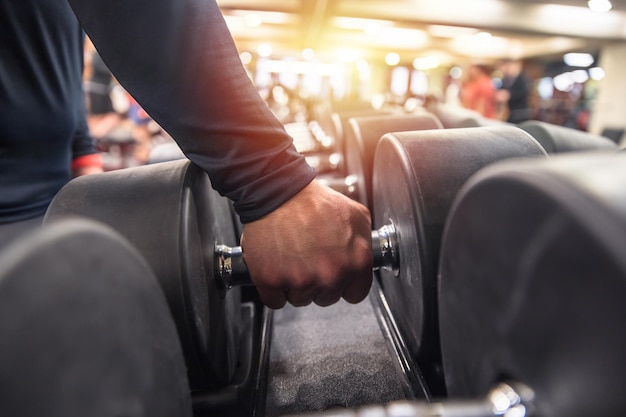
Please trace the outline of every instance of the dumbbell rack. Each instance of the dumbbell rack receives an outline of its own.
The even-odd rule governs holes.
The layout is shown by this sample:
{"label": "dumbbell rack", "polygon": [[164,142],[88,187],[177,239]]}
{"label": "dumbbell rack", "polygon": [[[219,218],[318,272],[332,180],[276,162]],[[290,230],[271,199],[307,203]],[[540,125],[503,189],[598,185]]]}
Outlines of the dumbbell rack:
{"label": "dumbbell rack", "polygon": [[222,415],[237,416],[273,416],[302,413],[338,407],[349,408],[401,400],[431,400],[431,395],[423,376],[411,357],[392,317],[381,289],[375,280],[368,298],[356,306],[343,302],[324,308],[313,306],[296,308],[289,306],[277,311],[270,310],[255,302],[244,303],[244,321],[242,334],[247,338],[240,353],[241,363],[234,383],[222,391],[194,394],[194,416]]}
{"label": "dumbbell rack", "polygon": [[252,299],[242,304],[241,349],[238,355],[239,361],[239,367],[232,384],[220,391],[198,392],[192,395],[194,416],[210,416],[217,415],[240,416],[260,416],[264,415],[267,386],[267,374],[272,334],[273,310],[266,308],[256,300]]}
{"label": "dumbbell rack", "polygon": [[268,388],[265,415],[270,416],[301,413],[338,407],[349,408],[372,404],[381,404],[396,400],[411,399],[429,399],[429,393],[419,371],[408,356],[402,340],[385,305],[379,286],[375,283],[368,298],[355,306],[342,301],[334,306],[322,308],[313,305],[302,308],[285,307],[275,313],[273,334],[268,373]]}
{"label": "dumbbell rack", "polygon": [[[351,408],[405,399],[464,398],[482,399],[496,383],[524,383],[538,394],[531,404],[540,415],[569,416],[606,415],[623,416],[624,335],[615,331],[623,321],[624,235],[624,166],[623,155],[599,154],[546,159],[546,151],[535,139],[516,127],[500,127],[386,134],[378,145],[374,174],[374,227],[392,223],[399,233],[399,268],[378,272],[369,300],[354,306],[341,302],[331,308],[304,307],[270,312],[248,293],[240,304],[239,289],[220,295],[221,284],[212,275],[215,243],[234,244],[238,235],[230,223],[232,209],[220,198],[214,198],[205,173],[184,161],[156,166],[95,176],[98,188],[84,177],[71,182],[55,197],[44,223],[69,214],[90,216],[124,233],[118,246],[136,248],[156,276],[149,285],[159,284],[165,297],[154,297],[149,304],[163,307],[167,301],[176,327],[156,339],[183,347],[170,355],[179,382],[167,376],[154,379],[182,389],[183,395],[159,386],[145,401],[152,406],[165,401],[186,411],[161,415],[189,416],[187,378],[194,398],[194,415],[269,416],[325,410],[336,407]],[[539,257],[533,245],[536,235],[543,236],[542,245],[559,255]],[[438,367],[445,372],[445,396],[434,383]],[[461,190],[462,202],[474,210],[459,209],[452,199]],[[540,228],[558,212],[557,228]],[[562,402],[556,392],[571,391],[572,401]],[[154,320],[136,325],[155,332]],[[142,333],[123,329],[132,323],[121,319],[119,328],[130,334]],[[531,156],[540,158],[516,162],[503,160]],[[39,395],[52,397],[50,382]],[[125,352],[116,343],[126,339],[109,339],[110,345]],[[589,179],[613,186],[595,187]],[[455,161],[442,170],[442,161]],[[442,344],[439,358],[432,354]],[[102,393],[94,384],[90,392]],[[72,261],[83,261],[75,252]]]}

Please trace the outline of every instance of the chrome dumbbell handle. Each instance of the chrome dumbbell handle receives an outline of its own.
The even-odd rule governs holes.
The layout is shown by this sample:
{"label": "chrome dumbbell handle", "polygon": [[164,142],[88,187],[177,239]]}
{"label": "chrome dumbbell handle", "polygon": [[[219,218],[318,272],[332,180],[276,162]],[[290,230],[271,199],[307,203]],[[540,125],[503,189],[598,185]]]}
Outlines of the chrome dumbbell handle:
{"label": "chrome dumbbell handle", "polygon": [[393,223],[389,223],[372,232],[372,250],[374,269],[382,268],[393,272],[397,274],[399,269],[399,252],[397,232]]}
{"label": "chrome dumbbell handle", "polygon": [[[215,248],[215,268],[214,275],[219,287],[224,290],[237,286],[253,285],[246,265],[243,260],[243,253],[241,247],[231,247],[219,244]],[[373,261],[375,269],[381,268],[396,272],[397,274],[399,261],[396,230],[394,224],[388,224],[372,232],[372,249]]]}
{"label": "chrome dumbbell handle", "polygon": [[242,249],[240,246],[232,247],[224,245],[216,245],[215,250],[215,278],[222,289],[229,289],[235,286],[240,286],[253,285],[251,281],[247,267],[244,262]]}

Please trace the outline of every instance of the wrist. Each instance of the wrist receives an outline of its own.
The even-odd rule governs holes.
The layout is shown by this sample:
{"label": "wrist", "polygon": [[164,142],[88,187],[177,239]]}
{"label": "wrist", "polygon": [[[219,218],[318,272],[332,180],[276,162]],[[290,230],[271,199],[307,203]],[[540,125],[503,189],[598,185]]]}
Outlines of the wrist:
{"label": "wrist", "polygon": [[80,156],[73,159],[71,166],[72,170],[77,170],[85,168],[98,168],[102,169],[103,165],[101,155],[97,153],[92,153],[94,154],[89,154]]}

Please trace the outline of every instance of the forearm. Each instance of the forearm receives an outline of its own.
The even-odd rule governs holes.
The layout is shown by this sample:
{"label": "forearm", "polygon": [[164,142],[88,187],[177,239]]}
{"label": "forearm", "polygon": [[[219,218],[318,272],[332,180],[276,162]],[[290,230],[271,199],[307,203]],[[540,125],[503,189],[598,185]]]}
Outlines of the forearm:
{"label": "forearm", "polygon": [[315,174],[294,148],[289,137],[258,94],[242,66],[236,49],[217,4],[211,0],[146,1],[69,0],[82,24],[108,66],[120,82],[161,126],[173,136],[188,157],[208,172],[216,189],[236,202],[236,208],[243,221],[251,221],[268,213],[286,201],[311,181]]}

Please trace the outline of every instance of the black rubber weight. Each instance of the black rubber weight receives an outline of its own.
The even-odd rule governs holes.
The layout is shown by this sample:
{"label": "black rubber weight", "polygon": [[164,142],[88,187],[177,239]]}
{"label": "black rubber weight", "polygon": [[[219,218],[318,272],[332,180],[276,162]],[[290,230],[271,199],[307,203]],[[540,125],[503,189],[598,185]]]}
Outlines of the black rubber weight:
{"label": "black rubber weight", "polygon": [[175,320],[184,351],[192,389],[211,389],[226,385],[231,381],[235,372],[240,318],[240,290],[232,289],[223,299],[213,278],[214,263],[213,252],[217,242],[231,246],[237,243],[229,201],[213,190],[207,174],[186,159],[126,169],[76,178],[59,191],[46,213],[45,223],[69,216],[85,216],[102,222],[112,227],[123,235],[134,245],[150,264],[162,287]]}
{"label": "black rubber weight", "polygon": [[440,394],[434,386],[438,379],[443,386],[439,365],[440,357],[438,334],[436,293],[440,243],[444,225],[449,209],[459,189],[471,175],[491,163],[510,158],[530,158],[545,157],[545,152],[535,140],[522,130],[509,126],[404,132],[385,135],[378,146],[374,163],[374,224],[376,228],[392,222],[398,232],[400,266],[398,275],[386,270],[380,270],[381,285],[395,319],[411,353],[430,382],[435,395]]}
{"label": "black rubber weight", "polygon": [[92,416],[191,416],[191,403],[182,351],[175,327],[162,291],[146,262],[128,242],[109,228],[91,221],[74,220],[46,226],[14,242],[0,254],[0,368],[0,416]]}
{"label": "black rubber weight", "polygon": [[498,165],[485,170],[464,187],[452,211],[443,242],[439,296],[441,336],[446,383],[451,397],[481,397],[499,380],[511,379],[529,385],[536,393],[536,415],[547,417],[622,416],[626,414],[626,402],[623,395],[626,389],[626,334],[624,330],[626,319],[626,179],[626,155],[579,155],[556,157],[552,160]]}
{"label": "black rubber weight", "polygon": [[539,121],[532,120],[523,122],[518,125],[521,129],[525,130],[539,142],[549,154],[569,152],[600,151],[616,152],[620,149],[617,144],[609,139],[604,137],[575,129]]}
{"label": "black rubber weight", "polygon": [[346,164],[347,174],[355,176],[359,201],[373,211],[372,178],[373,163],[376,147],[383,135],[387,133],[406,131],[441,129],[441,124],[437,118],[431,114],[426,112],[422,113],[389,115],[363,116],[348,119],[346,134]]}

